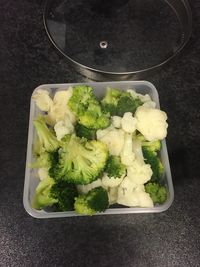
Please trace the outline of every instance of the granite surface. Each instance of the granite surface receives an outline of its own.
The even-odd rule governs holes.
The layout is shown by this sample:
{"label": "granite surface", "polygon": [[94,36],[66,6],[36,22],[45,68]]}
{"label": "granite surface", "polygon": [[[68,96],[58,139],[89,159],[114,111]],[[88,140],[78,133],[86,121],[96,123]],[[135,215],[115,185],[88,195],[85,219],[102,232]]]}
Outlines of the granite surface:
{"label": "granite surface", "polygon": [[191,1],[193,13],[193,34],[190,42],[181,54],[169,65],[155,75],[148,78],[159,90],[161,106],[168,113],[170,126],[167,142],[175,191],[175,199],[170,209],[160,214],[117,215],[40,220],[30,217],[24,210],[22,201],[29,115],[29,103],[31,94],[34,88],[40,84],[46,83],[79,82],[87,80],[73,71],[63,57],[57,53],[46,36],[42,21],[42,1],[23,0],[19,1],[1,0],[0,7],[0,114],[1,121],[0,138],[0,257],[0,266],[76,266],[106,266],[127,267],[132,266],[143,267],[200,266],[200,173],[199,168],[200,152],[199,148],[200,140],[200,8],[200,1],[196,0]]}

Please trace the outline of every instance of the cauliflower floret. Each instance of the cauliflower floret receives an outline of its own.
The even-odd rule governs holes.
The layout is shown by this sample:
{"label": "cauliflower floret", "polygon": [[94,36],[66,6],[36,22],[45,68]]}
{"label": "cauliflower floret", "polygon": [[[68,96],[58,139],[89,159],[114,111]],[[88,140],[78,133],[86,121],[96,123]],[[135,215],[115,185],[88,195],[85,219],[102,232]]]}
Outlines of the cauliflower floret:
{"label": "cauliflower floret", "polygon": [[57,91],[54,96],[54,104],[58,104],[62,103],[61,104],[63,103],[62,98],[63,97],[64,97],[66,102],[68,103],[69,99],[72,97],[73,93],[73,88],[70,86],[67,90],[63,91]]}
{"label": "cauliflower floret", "polygon": [[119,188],[123,188],[124,190],[124,195],[127,192],[129,194],[138,187],[139,188],[142,190],[144,190],[144,185],[140,184],[140,185],[135,184],[127,175],[123,180],[119,186]]}
{"label": "cauliflower floret", "polygon": [[132,135],[127,133],[125,134],[124,145],[122,151],[120,155],[121,157],[121,161],[124,165],[129,166],[131,166],[133,163],[135,159],[135,154],[133,153],[132,146]]}
{"label": "cauliflower floret", "polygon": [[46,178],[49,178],[48,169],[43,167],[44,168],[39,168],[38,171],[38,175],[40,180],[42,180]]}
{"label": "cauliflower floret", "polygon": [[113,188],[109,188],[108,191],[109,204],[111,205],[117,203],[118,191],[118,187],[111,187]]}
{"label": "cauliflower floret", "polygon": [[135,92],[134,90],[130,89],[126,91],[128,92],[133,96],[131,97],[136,98],[138,97],[144,104],[142,106],[154,108],[156,107],[156,103],[153,101],[152,100],[149,94],[147,94],[143,95]]}
{"label": "cauliflower floret", "polygon": [[129,92],[133,98],[139,98],[142,102],[146,103],[145,102],[151,101],[151,98],[149,94],[145,94],[145,95],[137,93],[136,91],[132,89],[128,89],[127,92]]}
{"label": "cauliflower floret", "polygon": [[126,112],[123,116],[122,120],[121,121],[122,128],[125,132],[130,133],[131,133],[135,132],[136,128],[136,124],[137,122],[136,118],[133,117],[131,112]]}
{"label": "cauliflower floret", "polygon": [[125,177],[123,182],[120,185],[118,189],[118,194],[117,203],[120,204],[131,207],[153,207],[153,202],[149,194],[145,192],[144,185],[137,185],[128,178],[130,177]]}
{"label": "cauliflower floret", "polygon": [[94,188],[101,186],[105,188],[102,183],[101,179],[97,179],[97,180],[89,184],[85,185],[77,185],[77,189],[79,193],[83,194],[87,194],[88,192]]}
{"label": "cauliflower floret", "polygon": [[121,177],[120,178],[116,177],[117,178],[113,177],[109,177],[105,172],[102,178],[102,184],[107,187],[115,187],[117,186],[123,181],[124,175]]}
{"label": "cauliflower floret", "polygon": [[131,207],[154,207],[153,202],[149,194],[144,191],[137,189],[135,189],[131,194],[126,196],[126,197],[120,199],[119,195],[119,191],[118,194],[118,203],[121,204]]}
{"label": "cauliflower floret", "polygon": [[109,127],[106,129],[97,131],[97,140],[99,140],[107,145],[108,148],[111,155],[119,156],[121,152],[124,145],[124,131],[120,129],[116,129],[111,127]]}
{"label": "cauliflower floret", "polygon": [[54,128],[57,138],[59,141],[67,134],[72,134],[74,131],[74,127],[68,115],[66,115],[64,121],[60,121],[55,124]]}
{"label": "cauliflower floret", "polygon": [[156,103],[153,101],[150,101],[146,102],[142,105],[143,107],[152,108],[156,108]]}
{"label": "cauliflower floret", "polygon": [[158,109],[143,107],[145,106],[142,106],[137,108],[135,115],[137,122],[136,127],[139,132],[144,135],[145,139],[149,141],[152,141],[161,140],[165,138],[167,134],[167,129],[168,125],[166,121],[167,117],[166,113]]}
{"label": "cauliflower floret", "polygon": [[145,191],[139,191],[135,190],[133,193],[133,199],[135,196],[135,199],[139,199],[139,205],[137,206],[142,207],[150,208],[154,207],[153,201],[152,200],[148,192],[147,194]]}
{"label": "cauliflower floret", "polygon": [[49,111],[50,107],[53,105],[53,101],[49,95],[49,92],[46,90],[39,89],[33,94],[32,98],[36,103],[37,107],[42,111],[46,111],[45,112]]}
{"label": "cauliflower floret", "polygon": [[58,91],[54,96],[53,101],[53,105],[51,106],[47,116],[47,122],[51,125],[55,125],[55,123],[59,121],[63,121],[66,115],[68,115],[72,124],[75,124],[76,120],[76,118],[75,116],[68,107],[67,104],[69,99],[72,95],[72,88],[67,89],[69,90],[63,91]]}
{"label": "cauliflower floret", "polygon": [[109,133],[110,131],[115,129],[112,124],[110,126],[102,130],[101,129],[97,130],[96,134],[97,138],[97,140],[99,140]]}
{"label": "cauliflower floret", "polygon": [[112,116],[111,119],[112,125],[116,128],[121,128],[121,126],[122,118],[118,116]]}
{"label": "cauliflower floret", "polygon": [[127,172],[127,176],[133,183],[138,185],[143,184],[149,181],[150,180],[153,173],[149,164],[142,163],[136,160],[131,164],[133,165],[129,166],[128,165]]}
{"label": "cauliflower floret", "polygon": [[135,155],[135,159],[141,163],[144,163],[144,159],[142,149],[142,145],[140,140],[133,138],[132,143],[132,148]]}

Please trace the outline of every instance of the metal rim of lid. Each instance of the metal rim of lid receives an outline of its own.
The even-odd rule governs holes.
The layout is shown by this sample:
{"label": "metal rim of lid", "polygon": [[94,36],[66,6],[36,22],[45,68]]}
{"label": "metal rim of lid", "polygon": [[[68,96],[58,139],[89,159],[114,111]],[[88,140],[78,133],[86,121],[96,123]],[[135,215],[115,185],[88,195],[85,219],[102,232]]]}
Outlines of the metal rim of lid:
{"label": "metal rim of lid", "polygon": [[[158,64],[151,67],[139,70],[126,72],[116,72],[104,71],[93,68],[82,64],[74,60],[70,57],[65,54],[57,45],[54,41],[50,33],[49,34],[48,26],[46,22],[46,16],[48,9],[49,2],[52,0],[45,0],[43,12],[43,21],[46,32],[51,42],[54,46],[64,57],[68,59],[69,63],[74,67],[76,71],[85,76],[93,80],[105,80],[109,79],[116,80],[121,80],[128,79],[132,77],[136,77],[137,78],[143,75],[152,73],[154,71],[162,67],[174,58],[185,46],[188,42],[191,36],[192,32],[192,12],[188,0],[165,0],[166,3],[173,9],[177,16],[179,20],[183,30],[182,41],[180,45],[174,53],[174,54],[169,57],[165,60]],[[108,45],[106,41],[102,41],[99,45],[103,48]]]}

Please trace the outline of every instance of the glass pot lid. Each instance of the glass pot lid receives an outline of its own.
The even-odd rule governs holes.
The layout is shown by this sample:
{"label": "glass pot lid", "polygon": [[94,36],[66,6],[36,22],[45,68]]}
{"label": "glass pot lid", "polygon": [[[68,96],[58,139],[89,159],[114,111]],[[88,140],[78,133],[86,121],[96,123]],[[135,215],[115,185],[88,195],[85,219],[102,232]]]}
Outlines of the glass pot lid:
{"label": "glass pot lid", "polygon": [[191,29],[191,12],[188,3],[184,1],[144,0],[146,1],[135,0],[50,0],[46,2],[44,12],[44,21],[46,30],[50,39],[56,48],[66,57],[67,57],[77,70],[86,76],[98,79],[99,75],[103,77],[108,77],[121,80],[126,75],[145,73],[162,65],[170,60],[176,54],[181,50],[190,37]]}

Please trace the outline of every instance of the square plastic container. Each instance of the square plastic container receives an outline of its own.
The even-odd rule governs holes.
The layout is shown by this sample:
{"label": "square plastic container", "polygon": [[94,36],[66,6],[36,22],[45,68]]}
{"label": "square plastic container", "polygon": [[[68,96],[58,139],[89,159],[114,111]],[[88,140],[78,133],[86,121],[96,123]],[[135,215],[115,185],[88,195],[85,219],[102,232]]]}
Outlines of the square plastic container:
{"label": "square plastic container", "polygon": [[[35,136],[35,132],[33,124],[33,120],[36,115],[40,112],[35,103],[31,98],[30,114],[29,125],[27,154],[26,165],[25,178],[24,189],[23,202],[25,210],[33,217],[38,218],[49,218],[64,217],[79,216],[74,211],[58,212],[46,211],[42,210],[40,211],[36,210],[31,207],[31,201],[38,183],[39,183],[39,178],[36,177],[36,170],[30,168],[29,164],[34,161],[32,148]],[[79,84],[86,84],[92,86],[97,97],[100,97],[104,95],[107,86],[117,88],[124,91],[128,89],[133,89],[137,92],[143,94],[149,94],[153,100],[157,103],[157,108],[160,108],[158,94],[156,88],[150,82],[144,81],[124,81],[122,82],[97,82],[85,83],[53,84],[49,84],[41,85],[34,90],[34,92],[40,89],[44,89],[49,91],[53,96],[56,91],[61,90],[67,90],[69,86],[73,86]],[[104,213],[97,213],[97,215],[119,214],[138,213],[153,213],[166,211],[171,205],[173,201],[174,195],[173,185],[168,157],[167,149],[165,140],[162,141],[161,157],[165,170],[164,178],[169,191],[168,197],[165,203],[161,205],[156,206],[152,208],[141,208],[137,207],[129,208],[130,207],[111,208],[107,209]]]}

